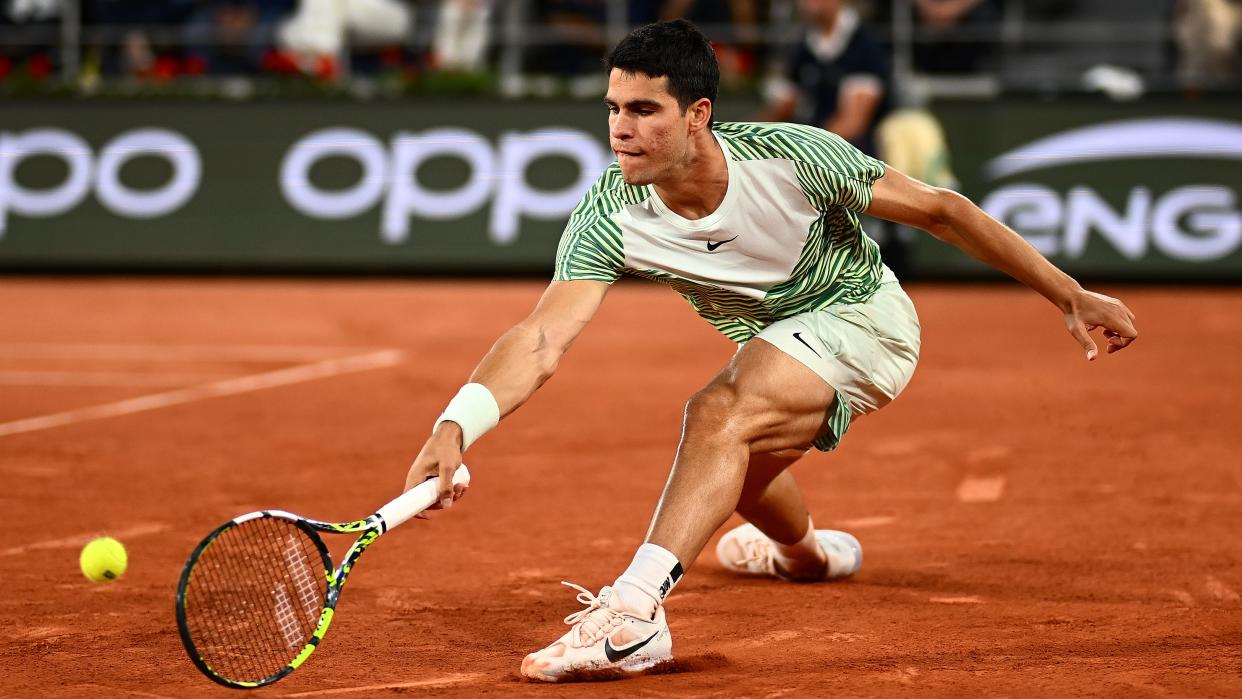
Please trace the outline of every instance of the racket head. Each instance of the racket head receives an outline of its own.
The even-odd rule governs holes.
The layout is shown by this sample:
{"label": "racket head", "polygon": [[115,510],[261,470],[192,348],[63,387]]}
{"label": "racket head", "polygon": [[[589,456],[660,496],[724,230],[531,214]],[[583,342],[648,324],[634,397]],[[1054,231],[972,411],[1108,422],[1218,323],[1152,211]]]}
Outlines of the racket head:
{"label": "racket head", "polygon": [[263,511],[237,517],[214,530],[194,549],[186,563],[177,588],[176,617],[182,643],[195,666],[214,682],[233,688],[253,688],[273,683],[296,669],[315,650],[333,614],[329,596],[334,569],[326,546],[311,524],[293,514],[275,511]]}

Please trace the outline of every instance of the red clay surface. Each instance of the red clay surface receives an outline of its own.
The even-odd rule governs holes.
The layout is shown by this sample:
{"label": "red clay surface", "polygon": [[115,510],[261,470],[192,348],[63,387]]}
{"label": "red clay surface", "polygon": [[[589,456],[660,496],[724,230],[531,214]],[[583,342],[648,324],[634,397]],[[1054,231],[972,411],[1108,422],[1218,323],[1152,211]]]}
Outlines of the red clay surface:
{"label": "red clay surface", "polygon": [[[838,453],[812,456],[795,468],[819,525],[850,529],[863,541],[867,563],[851,582],[801,586],[734,577],[705,552],[667,603],[680,670],[619,682],[547,687],[518,679],[521,656],[562,634],[561,618],[579,608],[562,578],[598,589],[624,568],[644,532],[677,439],[682,402],[728,360],[733,349],[666,288],[620,285],[543,391],[468,454],[475,486],[454,510],[392,532],[367,553],[344,591],[336,620],[316,656],[261,696],[884,696],[971,695],[1242,696],[1242,429],[1242,290],[1113,289],[1137,314],[1142,337],[1130,350],[1088,365],[1049,304],[1016,286],[913,287],[924,328],[924,358],[912,384],[898,402],[854,426]],[[207,530],[238,513],[274,506],[333,521],[363,517],[396,493],[434,418],[496,336],[534,305],[540,283],[43,279],[24,278],[0,286],[0,424],[372,350],[400,349],[400,364],[0,437],[5,595],[0,600],[0,694],[15,696],[236,696],[201,677],[184,655],[173,620],[173,592],[185,556]],[[99,533],[119,536],[130,548],[131,569],[117,584],[91,585],[76,570],[80,542]],[[304,348],[277,359],[184,353],[201,346]]]}

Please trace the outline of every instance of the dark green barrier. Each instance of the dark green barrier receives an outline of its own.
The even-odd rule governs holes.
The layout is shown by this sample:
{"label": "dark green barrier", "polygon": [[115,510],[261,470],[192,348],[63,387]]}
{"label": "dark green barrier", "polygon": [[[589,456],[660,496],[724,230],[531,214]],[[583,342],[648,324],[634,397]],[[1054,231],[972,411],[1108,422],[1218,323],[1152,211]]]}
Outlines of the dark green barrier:
{"label": "dark green barrier", "polygon": [[[580,193],[612,158],[606,147],[605,109],[596,102],[476,100],[362,104],[323,101],[252,103],[9,101],[0,110],[0,269],[336,270],[547,274],[564,220]],[[1242,167],[1242,103],[1222,104],[1009,101],[938,104],[963,190],[1074,274],[1149,279],[1179,277],[1242,279]],[[913,248],[913,267],[924,276],[976,275],[983,268],[956,251],[920,234]],[[752,103],[723,103],[719,118],[745,118],[755,111]]]}

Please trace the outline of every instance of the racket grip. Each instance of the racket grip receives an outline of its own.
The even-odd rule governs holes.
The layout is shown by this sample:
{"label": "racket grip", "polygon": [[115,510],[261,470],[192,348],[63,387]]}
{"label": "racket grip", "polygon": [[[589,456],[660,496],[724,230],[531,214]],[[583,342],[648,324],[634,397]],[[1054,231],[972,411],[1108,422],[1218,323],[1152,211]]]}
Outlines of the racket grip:
{"label": "racket grip", "polygon": [[[436,476],[423,482],[381,507],[376,514],[383,519],[386,531],[394,528],[438,502],[440,477]],[[469,484],[470,475],[466,465],[462,464],[453,476],[453,484]]]}

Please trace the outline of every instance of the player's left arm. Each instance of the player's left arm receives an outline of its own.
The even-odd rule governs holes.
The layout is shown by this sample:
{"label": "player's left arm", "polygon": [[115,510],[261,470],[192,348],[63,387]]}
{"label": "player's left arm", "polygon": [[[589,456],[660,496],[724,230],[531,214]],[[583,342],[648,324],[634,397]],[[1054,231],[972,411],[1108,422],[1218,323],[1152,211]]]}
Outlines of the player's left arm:
{"label": "player's left arm", "polygon": [[1083,289],[1074,279],[1053,265],[1014,231],[990,216],[964,196],[949,190],[932,187],[889,167],[872,185],[870,206],[865,210],[868,215],[923,229],[939,239],[957,247],[973,257],[1011,276],[1042,295],[1062,310],[1067,330],[1083,346],[1089,360],[1096,359],[1097,347],[1088,332],[1098,327],[1104,328],[1108,354],[1125,348],[1137,338],[1133,313],[1119,300]]}

